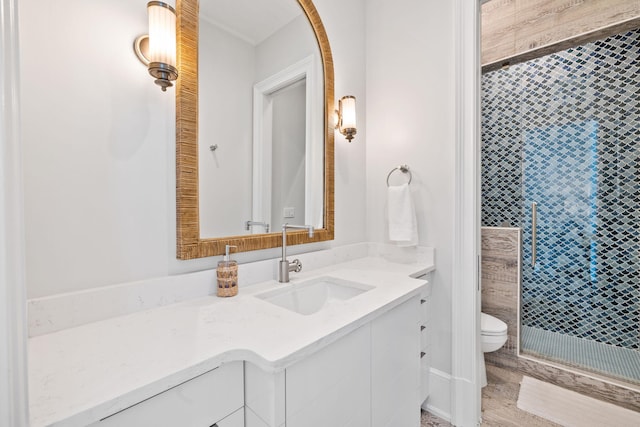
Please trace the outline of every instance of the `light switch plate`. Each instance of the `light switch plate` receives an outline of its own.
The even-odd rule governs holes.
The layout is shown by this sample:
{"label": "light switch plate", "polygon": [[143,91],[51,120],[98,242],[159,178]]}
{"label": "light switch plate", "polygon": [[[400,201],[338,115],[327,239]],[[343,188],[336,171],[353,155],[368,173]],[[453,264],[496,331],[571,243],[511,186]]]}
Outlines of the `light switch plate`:
{"label": "light switch plate", "polygon": [[295,208],[293,207],[285,207],[283,210],[283,217],[286,218],[294,218],[295,216]]}

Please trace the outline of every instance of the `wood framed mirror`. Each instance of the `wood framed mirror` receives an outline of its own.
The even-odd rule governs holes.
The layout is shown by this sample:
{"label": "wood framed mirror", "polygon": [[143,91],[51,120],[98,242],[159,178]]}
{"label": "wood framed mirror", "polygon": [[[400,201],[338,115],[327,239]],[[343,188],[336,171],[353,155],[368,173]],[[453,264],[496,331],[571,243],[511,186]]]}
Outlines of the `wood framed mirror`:
{"label": "wood framed mirror", "polygon": [[[177,258],[186,260],[224,254],[226,245],[236,245],[239,252],[281,247],[281,223],[271,224],[270,233],[254,234],[235,234],[205,237],[201,236],[201,195],[203,190],[200,181],[199,159],[202,155],[199,116],[199,46],[200,42],[199,31],[200,7],[198,0],[176,0],[177,20],[177,56],[179,75],[176,86],[176,193],[177,215]],[[292,245],[330,240],[334,238],[334,82],[332,54],[324,27],[312,0],[281,0],[297,3],[315,36],[321,62],[318,66],[322,71],[322,82],[323,104],[320,110],[320,125],[323,143],[318,157],[322,157],[320,185],[307,188],[307,193],[311,193],[323,203],[317,207],[321,227],[317,227],[311,239],[305,231],[288,231],[287,245]],[[225,207],[234,202],[234,198],[215,198],[215,212],[206,214],[208,218],[224,211]],[[234,186],[233,175],[217,181],[220,186]],[[230,141],[207,141],[207,146],[214,150]],[[251,220],[260,221],[249,213],[248,218],[236,218],[239,224]],[[291,220],[291,224],[303,224],[298,220]],[[257,182],[261,179],[255,177],[249,179]],[[253,165],[252,174],[258,173]],[[236,189],[244,194],[246,190]],[[253,213],[257,211],[254,202]]]}

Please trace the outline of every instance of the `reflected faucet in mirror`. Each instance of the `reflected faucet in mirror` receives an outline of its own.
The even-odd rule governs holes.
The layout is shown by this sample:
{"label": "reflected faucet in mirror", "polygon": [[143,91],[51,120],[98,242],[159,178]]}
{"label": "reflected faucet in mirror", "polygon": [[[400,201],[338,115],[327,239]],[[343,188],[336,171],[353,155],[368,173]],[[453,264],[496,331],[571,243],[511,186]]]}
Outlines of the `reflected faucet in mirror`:
{"label": "reflected faucet in mirror", "polygon": [[245,230],[249,231],[250,230],[251,230],[253,226],[263,226],[265,229],[265,233],[269,233],[269,231],[270,227],[268,223],[249,220],[245,222]]}
{"label": "reflected faucet in mirror", "polygon": [[302,264],[297,258],[290,263],[286,257],[286,250],[287,246],[286,233],[287,229],[303,229],[308,230],[308,234],[309,238],[312,238],[314,234],[314,227],[311,225],[291,225],[286,223],[282,225],[282,258],[279,263],[279,274],[278,281],[282,283],[289,283],[289,274],[291,271],[298,272],[302,271]]}

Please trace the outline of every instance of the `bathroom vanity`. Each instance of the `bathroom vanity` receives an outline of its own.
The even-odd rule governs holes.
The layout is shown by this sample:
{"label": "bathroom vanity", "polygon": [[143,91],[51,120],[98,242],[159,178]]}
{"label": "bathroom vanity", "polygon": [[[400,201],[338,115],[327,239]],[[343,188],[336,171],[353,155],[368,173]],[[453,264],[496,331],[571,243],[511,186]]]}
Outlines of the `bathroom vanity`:
{"label": "bathroom vanity", "polygon": [[30,339],[30,393],[32,426],[58,425],[63,426],[185,426],[252,427],[341,426],[419,426],[420,405],[428,394],[428,355],[428,302],[430,290],[426,274],[433,269],[433,264],[402,264],[375,257],[368,257],[295,275],[287,285],[271,280],[242,289],[236,298],[220,298],[210,296],[79,326]]}

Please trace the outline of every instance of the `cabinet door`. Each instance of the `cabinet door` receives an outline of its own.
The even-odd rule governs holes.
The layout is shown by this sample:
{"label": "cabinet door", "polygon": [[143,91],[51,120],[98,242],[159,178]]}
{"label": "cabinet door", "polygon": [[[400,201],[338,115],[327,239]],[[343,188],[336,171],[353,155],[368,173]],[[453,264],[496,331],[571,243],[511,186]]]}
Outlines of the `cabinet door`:
{"label": "cabinet door", "polygon": [[[104,419],[92,427],[176,427],[208,427],[229,415],[243,406],[243,362],[233,362],[208,372]],[[235,427],[234,423],[229,425]]]}
{"label": "cabinet door", "polygon": [[372,427],[389,427],[401,425],[407,427],[420,425],[420,323],[420,298],[414,298],[397,307],[373,321],[371,327],[372,352],[371,357],[371,371]]}
{"label": "cabinet door", "polygon": [[430,394],[430,355],[429,353],[430,349],[427,349],[427,352],[423,352],[423,355],[421,359],[421,379],[420,398],[421,404],[425,404],[426,409],[426,401]]}
{"label": "cabinet door", "polygon": [[[212,427],[244,427],[245,423],[244,408],[241,408],[232,414],[228,416],[222,420],[213,425]],[[205,427],[210,427],[208,426],[202,426]]]}
{"label": "cabinet door", "polygon": [[370,325],[365,325],[296,364],[286,370],[286,427],[347,427],[371,427],[370,362]]}
{"label": "cabinet door", "polygon": [[250,362],[245,362],[245,403],[246,427],[281,427],[285,422],[285,408],[286,404],[285,395],[285,372],[269,373],[264,371]]}

